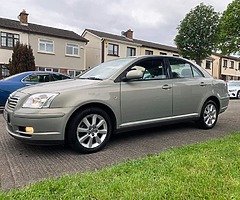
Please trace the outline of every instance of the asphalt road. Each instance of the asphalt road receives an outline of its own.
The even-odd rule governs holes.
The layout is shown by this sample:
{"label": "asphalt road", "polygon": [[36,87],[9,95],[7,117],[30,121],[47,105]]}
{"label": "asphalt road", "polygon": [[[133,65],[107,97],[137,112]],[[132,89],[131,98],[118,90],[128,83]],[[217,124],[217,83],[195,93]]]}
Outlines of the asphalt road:
{"label": "asphalt road", "polygon": [[116,135],[111,140],[106,148],[100,152],[94,154],[86,155],[78,154],[70,149],[62,146],[33,146],[24,144],[9,136],[5,130],[5,123],[1,113],[0,118],[0,171],[1,179],[0,181],[2,190],[19,187],[50,177],[57,177],[62,175],[99,169],[111,165],[125,161],[130,159],[134,159],[161,152],[169,148],[208,140],[212,138],[222,137],[236,131],[240,131],[240,100],[231,100],[228,110],[219,116],[219,120],[216,126],[211,130],[204,130],[198,129],[194,123],[183,123],[175,125],[162,126],[157,128],[147,129],[139,131],[133,131]]}

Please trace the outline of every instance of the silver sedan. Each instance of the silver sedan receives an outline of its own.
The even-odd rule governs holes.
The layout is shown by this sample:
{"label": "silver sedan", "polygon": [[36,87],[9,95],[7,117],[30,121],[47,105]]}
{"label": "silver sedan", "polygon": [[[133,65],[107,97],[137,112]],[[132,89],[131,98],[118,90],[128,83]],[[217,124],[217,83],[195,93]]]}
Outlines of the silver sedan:
{"label": "silver sedan", "polygon": [[19,90],[10,95],[4,111],[4,116],[7,122],[7,132],[15,138],[25,142],[38,144],[67,143],[76,150],[83,153],[90,153],[98,151],[104,147],[113,133],[144,127],[155,126],[164,123],[175,122],[185,120],[191,120],[196,121],[200,128],[209,129],[214,127],[218,119],[218,115],[227,109],[229,100],[227,88],[224,81],[214,79],[203,69],[190,61],[185,59],[167,56],[143,56],[139,57],[129,57],[106,62],[89,70],[74,80],[69,80],[58,82],[38,85]]}

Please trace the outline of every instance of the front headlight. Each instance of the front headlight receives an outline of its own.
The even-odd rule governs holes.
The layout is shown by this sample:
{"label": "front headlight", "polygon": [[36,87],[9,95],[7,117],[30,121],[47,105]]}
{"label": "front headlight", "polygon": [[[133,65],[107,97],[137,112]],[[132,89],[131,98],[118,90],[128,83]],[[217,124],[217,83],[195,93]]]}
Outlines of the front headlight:
{"label": "front headlight", "polygon": [[25,108],[48,108],[53,100],[58,94],[59,93],[36,93],[38,94],[31,95],[24,103],[22,107]]}

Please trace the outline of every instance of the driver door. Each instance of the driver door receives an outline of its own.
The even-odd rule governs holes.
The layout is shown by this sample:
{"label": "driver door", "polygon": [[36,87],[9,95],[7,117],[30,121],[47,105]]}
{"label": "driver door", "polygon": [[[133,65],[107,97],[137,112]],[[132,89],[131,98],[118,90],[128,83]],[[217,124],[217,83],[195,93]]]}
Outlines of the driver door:
{"label": "driver door", "polygon": [[128,126],[140,124],[146,124],[160,120],[163,118],[170,117],[172,116],[172,80],[168,78],[168,74],[166,69],[162,58],[152,59],[146,59],[135,64],[131,66],[128,70],[134,69],[143,70],[143,78],[136,80],[130,80],[125,82],[121,81],[121,116],[122,126]]}

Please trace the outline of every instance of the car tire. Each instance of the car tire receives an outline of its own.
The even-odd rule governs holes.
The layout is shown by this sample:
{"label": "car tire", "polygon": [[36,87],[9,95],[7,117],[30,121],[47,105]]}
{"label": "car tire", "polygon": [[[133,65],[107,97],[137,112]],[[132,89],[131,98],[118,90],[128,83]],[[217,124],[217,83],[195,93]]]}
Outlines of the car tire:
{"label": "car tire", "polygon": [[240,99],[240,91],[238,91],[237,94],[237,99]]}
{"label": "car tire", "polygon": [[103,110],[99,108],[91,107],[93,108],[89,108],[82,110],[74,116],[70,122],[68,127],[67,130],[67,143],[75,150],[81,153],[93,153],[98,151],[104,148],[106,145],[109,139],[113,129],[109,115]]}
{"label": "car tire", "polygon": [[201,114],[199,120],[197,122],[200,128],[205,129],[210,129],[214,127],[217,121],[219,112],[218,109],[218,108],[215,102],[211,100],[205,102],[202,108]]}

